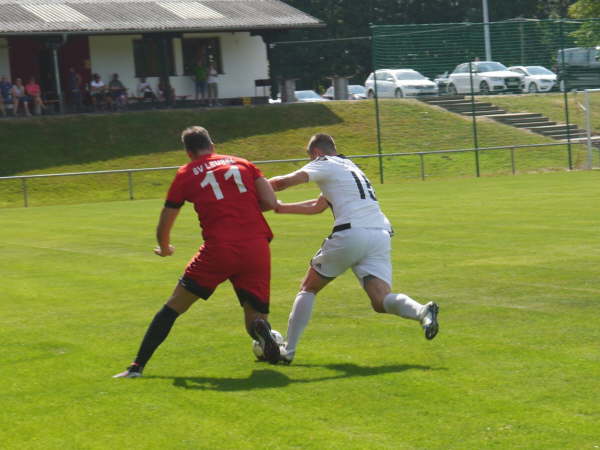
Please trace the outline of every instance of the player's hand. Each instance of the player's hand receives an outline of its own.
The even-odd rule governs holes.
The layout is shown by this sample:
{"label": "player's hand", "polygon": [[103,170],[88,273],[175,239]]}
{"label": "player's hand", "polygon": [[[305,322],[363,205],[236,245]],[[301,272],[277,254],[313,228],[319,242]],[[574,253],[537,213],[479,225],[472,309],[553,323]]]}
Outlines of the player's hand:
{"label": "player's hand", "polygon": [[154,253],[159,256],[164,257],[172,255],[174,253],[175,249],[172,245],[169,244],[168,248],[164,249],[162,249],[158,246],[154,249]]}

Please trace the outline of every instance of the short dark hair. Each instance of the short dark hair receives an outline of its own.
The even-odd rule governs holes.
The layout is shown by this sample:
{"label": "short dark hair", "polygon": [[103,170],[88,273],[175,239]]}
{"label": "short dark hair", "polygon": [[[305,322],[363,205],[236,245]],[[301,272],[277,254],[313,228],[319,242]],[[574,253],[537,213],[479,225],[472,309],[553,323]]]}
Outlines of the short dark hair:
{"label": "short dark hair", "polygon": [[335,143],[333,137],[327,134],[319,133],[312,136],[309,142],[308,149],[312,150],[317,146],[324,154],[333,154],[337,152]]}
{"label": "short dark hair", "polygon": [[195,153],[201,151],[210,149],[210,148],[213,143],[210,136],[208,132],[205,128],[198,126],[192,126],[187,128],[182,132],[181,139],[184,146],[186,150]]}

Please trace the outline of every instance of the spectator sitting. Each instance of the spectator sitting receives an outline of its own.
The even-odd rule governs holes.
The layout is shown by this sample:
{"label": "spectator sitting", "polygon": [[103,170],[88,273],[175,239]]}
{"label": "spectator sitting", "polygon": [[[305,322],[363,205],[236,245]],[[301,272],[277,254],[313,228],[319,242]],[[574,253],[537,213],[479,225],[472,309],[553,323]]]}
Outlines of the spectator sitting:
{"label": "spectator sitting", "polygon": [[14,85],[12,87],[13,108],[13,112],[16,117],[18,112],[19,105],[23,105],[24,110],[26,116],[30,116],[29,105],[30,100],[25,91],[25,87],[22,83],[22,78],[17,78]]}
{"label": "spectator sitting", "polygon": [[143,100],[150,99],[154,103],[157,99],[156,95],[150,84],[145,77],[141,77],[137,87],[137,96]]}
{"label": "spectator sitting", "polygon": [[4,117],[8,114],[6,112],[5,105],[12,104],[12,86],[5,76],[0,77],[0,111]]}
{"label": "spectator sitting", "polygon": [[33,103],[35,109],[35,113],[39,115],[41,111],[47,109],[42,99],[42,94],[40,86],[36,82],[35,77],[31,76],[29,81],[25,87],[25,91],[28,97],[29,97],[29,101]]}
{"label": "spectator sitting", "polygon": [[126,107],[127,101],[127,89],[119,79],[119,74],[115,73],[110,81],[108,86],[110,97],[114,103],[117,109]]}
{"label": "spectator sitting", "polygon": [[158,86],[159,100],[167,103],[168,104],[174,104],[176,99],[176,95],[175,90],[170,83],[168,79],[166,81],[166,86],[162,78],[159,81]]}
{"label": "spectator sitting", "polygon": [[104,105],[107,99],[106,94],[106,87],[99,74],[94,74],[91,81],[90,86],[90,93],[94,110],[97,110],[98,106]]}

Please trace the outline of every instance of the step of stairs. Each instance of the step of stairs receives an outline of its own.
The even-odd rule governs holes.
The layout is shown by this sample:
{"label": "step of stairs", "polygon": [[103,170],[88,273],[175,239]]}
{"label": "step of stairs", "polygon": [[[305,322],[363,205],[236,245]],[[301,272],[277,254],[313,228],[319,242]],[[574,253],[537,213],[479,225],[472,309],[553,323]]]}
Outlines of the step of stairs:
{"label": "step of stairs", "polygon": [[448,101],[457,100],[464,101],[465,96],[461,95],[440,95],[442,96],[433,97],[429,97],[419,98],[419,100],[428,103],[435,103],[441,101]]}
{"label": "step of stairs", "polygon": [[[577,140],[581,140],[585,142],[588,139],[583,135],[576,135],[570,134],[570,140],[573,142],[582,142]],[[549,136],[548,137],[559,140],[563,140],[567,141],[568,137],[566,133],[562,134],[557,134]],[[600,139],[600,135],[595,138]],[[592,142],[594,141],[593,139]]]}
{"label": "step of stairs", "polygon": [[517,122],[506,122],[507,125],[513,126],[519,128],[526,128],[539,126],[550,125],[554,125],[558,123],[556,122],[552,122],[547,119],[545,121],[533,122],[523,122],[525,123]]}
{"label": "step of stairs", "polygon": [[545,117],[541,114],[537,113],[505,113],[492,118],[496,120],[502,121],[506,120],[515,119],[540,118]]}
{"label": "step of stairs", "polygon": [[475,113],[469,112],[471,111],[465,112],[460,113],[465,116],[474,116],[472,115],[479,116],[490,116],[507,113],[506,112],[505,110],[497,109],[492,109],[494,110],[484,111],[475,111]]}
{"label": "step of stairs", "polygon": [[498,109],[498,107],[490,103],[483,103],[469,104],[471,103],[465,104],[462,103],[460,104],[446,106],[446,109],[453,111],[459,111],[476,109]]}
{"label": "step of stairs", "polygon": [[511,118],[499,120],[507,124],[517,124],[533,123],[549,121],[550,119],[546,117],[542,116],[542,117],[520,118]]}
{"label": "step of stairs", "polygon": [[565,130],[555,130],[557,131],[546,132],[542,133],[546,136],[552,137],[557,136],[563,136],[561,135],[567,136],[567,133],[568,134],[572,137],[583,137],[587,135],[586,131],[584,130],[579,130],[573,131],[572,129],[569,133]]}
{"label": "step of stairs", "polygon": [[560,130],[564,129],[565,130],[568,128],[572,130],[578,129],[577,125],[572,124],[568,125],[564,124],[556,124],[558,125],[538,126],[534,126],[536,127],[529,126],[528,128],[533,131],[540,131],[538,132],[549,131]]}

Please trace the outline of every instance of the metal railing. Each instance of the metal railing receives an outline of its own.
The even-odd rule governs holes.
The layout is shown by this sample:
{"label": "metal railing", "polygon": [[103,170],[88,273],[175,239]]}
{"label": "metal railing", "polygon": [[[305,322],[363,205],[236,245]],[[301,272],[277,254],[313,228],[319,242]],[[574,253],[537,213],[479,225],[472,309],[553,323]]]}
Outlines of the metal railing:
{"label": "metal railing", "polygon": [[[515,153],[515,149],[566,146],[567,142],[515,145],[462,149],[438,150],[415,152],[381,153],[361,155],[348,155],[349,159],[381,158],[388,157],[419,157],[419,178],[424,181],[427,177],[425,156],[434,155],[465,153],[474,153],[474,173],[475,177],[480,177],[480,163],[479,154],[484,152],[504,150],[509,150],[511,155],[511,172],[514,176],[517,171]],[[28,208],[29,200],[27,181],[31,179],[74,176],[78,176],[127,173],[129,199],[134,201],[134,182],[133,173],[172,170],[177,169],[181,166],[166,166],[164,167],[129,169],[122,169],[95,171],[29,175],[8,176],[0,177],[0,180],[22,180],[23,206]],[[295,159],[269,160],[252,161],[255,164],[295,163],[306,162],[307,158],[299,158]],[[579,141],[571,141],[570,144],[589,145],[589,139]]]}

